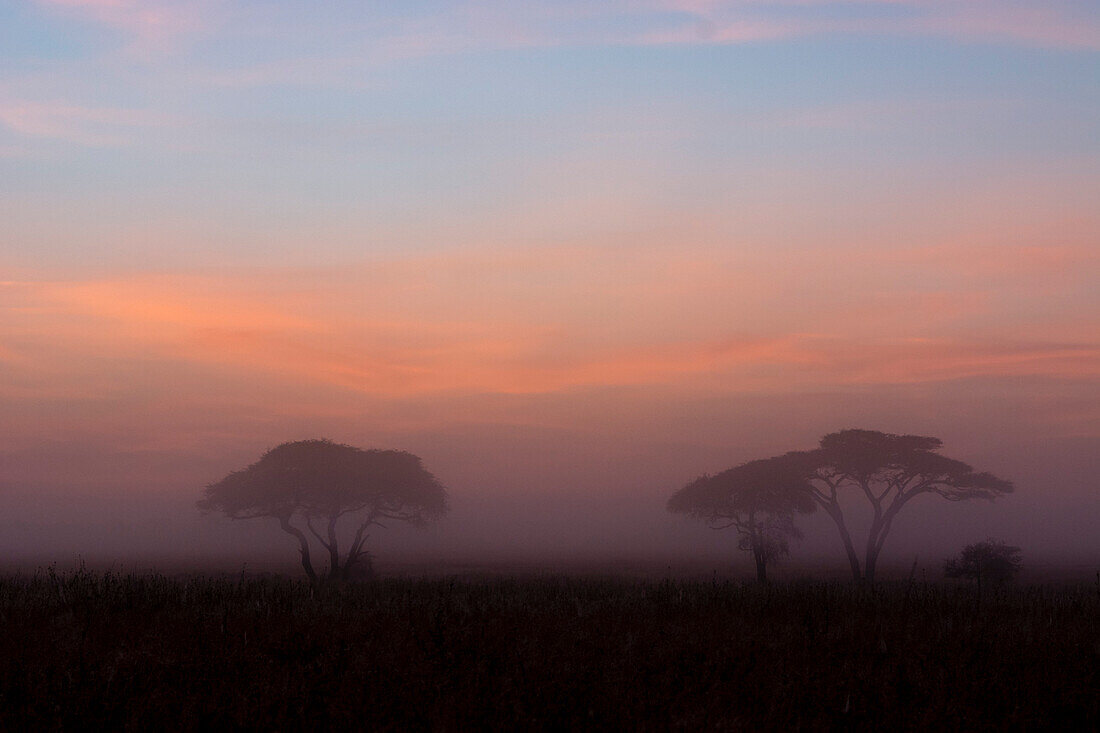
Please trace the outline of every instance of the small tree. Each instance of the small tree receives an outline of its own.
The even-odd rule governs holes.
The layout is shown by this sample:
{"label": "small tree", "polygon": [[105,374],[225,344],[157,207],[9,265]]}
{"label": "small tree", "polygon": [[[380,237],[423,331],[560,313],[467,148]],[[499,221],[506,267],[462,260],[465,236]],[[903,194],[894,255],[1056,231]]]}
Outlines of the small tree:
{"label": "small tree", "polygon": [[758,582],[767,583],[767,564],[789,552],[789,540],[802,537],[794,525],[794,513],[811,513],[815,507],[806,482],[797,464],[783,457],[751,461],[712,476],[704,475],[687,484],[669,499],[667,507],[670,512],[685,513],[705,521],[713,529],[735,528],[738,534],[738,548],[753,555]]}
{"label": "small tree", "polygon": [[[446,492],[433,475],[423,468],[418,457],[405,452],[388,450],[365,450],[325,440],[307,440],[285,443],[267,452],[255,463],[208,486],[197,506],[202,512],[219,511],[234,519],[266,517],[277,519],[282,529],[298,541],[302,567],[311,581],[316,580],[308,532],[329,555],[329,578],[344,579],[370,572],[370,561],[364,546],[371,526],[383,526],[383,520],[403,521],[415,525],[443,516],[448,510]],[[339,521],[347,516],[353,529],[345,554],[341,557]],[[364,557],[367,567],[361,570]]]}
{"label": "small tree", "polygon": [[1001,541],[991,539],[966,546],[956,558],[944,562],[944,575],[949,578],[965,578],[976,580],[980,586],[983,581],[999,584],[1003,584],[1015,578],[1022,565],[1020,547],[1008,545]]}

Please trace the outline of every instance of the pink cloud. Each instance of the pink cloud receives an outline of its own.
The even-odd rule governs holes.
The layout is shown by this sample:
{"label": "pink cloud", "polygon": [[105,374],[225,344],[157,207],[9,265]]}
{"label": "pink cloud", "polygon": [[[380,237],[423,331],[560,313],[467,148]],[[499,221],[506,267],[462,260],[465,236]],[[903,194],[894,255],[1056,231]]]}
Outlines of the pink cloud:
{"label": "pink cloud", "polygon": [[169,117],[149,110],[81,106],[58,102],[4,99],[0,98],[0,124],[17,133],[25,136],[61,139],[81,145],[94,146],[111,146],[121,144],[129,140],[135,128],[165,125],[170,123]]}
{"label": "pink cloud", "polygon": [[[796,0],[775,4],[766,0],[671,0],[657,4],[659,8],[687,14],[693,22],[642,37],[642,43],[731,43],[830,33],[939,35],[974,40],[1008,41],[1033,45],[1089,49],[1100,49],[1100,18],[1094,13],[1082,14],[1074,11],[1075,5],[1065,2],[1029,2],[1025,0],[960,2],[952,0],[857,0],[853,3],[842,3],[835,0]],[[874,16],[839,19],[820,14],[800,17],[796,12],[785,13],[782,21],[768,20],[765,15],[769,5],[790,9],[797,6],[825,8],[832,6],[889,6],[907,12],[890,18]]]}
{"label": "pink cloud", "polygon": [[206,29],[212,16],[212,6],[208,0],[37,0],[40,4],[57,12],[71,15],[122,31],[131,37],[129,50],[139,55],[146,55],[170,49],[178,38]]}
{"label": "pink cloud", "polygon": [[[539,48],[567,46],[621,46],[734,44],[789,39],[827,34],[950,37],[968,41],[997,42],[1094,50],[1100,47],[1100,16],[1078,10],[1069,2],[1036,3],[1025,0],[959,2],[952,0],[794,0],[778,3],[761,0],[640,0],[632,2],[586,3],[573,0],[551,3],[513,3],[496,0],[484,3],[445,4],[430,11],[381,13],[368,22],[360,21],[362,39],[329,54],[323,51],[202,72],[212,84],[227,86],[278,84],[362,85],[365,69],[430,56],[456,55],[488,49]],[[130,33],[142,54],[195,32],[262,26],[270,33],[297,34],[302,28],[281,26],[290,15],[266,12],[263,5],[236,7],[203,0],[38,0],[45,4]],[[891,12],[884,15],[877,6],[890,6]],[[832,5],[844,12],[829,14]]]}
{"label": "pink cloud", "polygon": [[[826,34],[943,36],[962,39],[1093,50],[1100,48],[1100,17],[1064,0],[1041,3],[1024,0],[959,2],[952,0],[857,0],[853,3],[830,0],[794,0],[778,3],[761,0],[639,0],[635,2],[514,4],[495,0],[487,3],[446,5],[428,12],[381,13],[375,22],[364,25],[362,43],[335,54],[263,61],[252,66],[205,72],[211,83],[227,86],[274,84],[362,84],[363,68],[430,56],[461,54],[482,49],[612,45],[729,44],[777,40]],[[203,0],[37,0],[45,7],[123,31],[129,38],[127,50],[142,57],[172,49],[180,39],[216,28],[230,31],[259,24],[285,22],[279,14],[266,12],[263,5],[240,7]],[[279,33],[298,33],[300,28],[274,26]],[[875,6],[890,6],[894,12],[884,16]],[[843,9],[844,13],[829,14],[831,5]]]}
{"label": "pink cloud", "polygon": [[1100,17],[1095,12],[1084,16],[1070,11],[1065,3],[992,2],[988,0],[971,3],[939,1],[914,4],[927,10],[926,14],[903,25],[903,30],[962,38],[1013,41],[1030,45],[1095,50],[1100,49]]}

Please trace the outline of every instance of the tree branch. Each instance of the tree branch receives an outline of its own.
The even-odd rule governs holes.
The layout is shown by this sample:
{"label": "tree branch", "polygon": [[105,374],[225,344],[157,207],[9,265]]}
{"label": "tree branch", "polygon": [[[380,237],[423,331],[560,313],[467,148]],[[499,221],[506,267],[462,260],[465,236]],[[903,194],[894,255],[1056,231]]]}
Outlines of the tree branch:
{"label": "tree branch", "polygon": [[881,493],[877,495],[880,502],[887,497],[891,491],[896,490],[898,494],[904,493],[906,486],[914,477],[912,474],[900,473],[885,483],[885,487]]}
{"label": "tree branch", "polygon": [[361,554],[360,550],[366,538],[364,535],[365,530],[370,526],[376,523],[374,519],[375,514],[371,512],[358,528],[348,552],[349,562],[356,558]]}
{"label": "tree branch", "polygon": [[876,518],[881,514],[881,503],[871,488],[869,482],[864,476],[855,482],[857,483],[876,511]]}
{"label": "tree branch", "polygon": [[823,506],[829,503],[829,497],[819,489],[811,484],[809,493],[815,502]]}
{"label": "tree branch", "polygon": [[886,537],[892,525],[892,522],[903,506],[915,496],[922,493],[927,493],[930,489],[928,488],[929,484],[919,484],[903,493],[899,493],[898,495],[890,505],[883,517],[883,521],[878,536],[875,541],[875,551],[876,555],[880,552]]}
{"label": "tree branch", "polygon": [[234,520],[248,519],[261,518],[274,517],[277,516],[268,511],[258,511],[254,513],[240,513],[229,515],[230,518]]}
{"label": "tree branch", "polygon": [[811,483],[809,483],[811,495],[818,504],[823,507],[838,505],[838,498],[837,493],[838,483],[831,480],[817,471],[812,478],[820,481],[829,487],[829,494],[827,495],[817,487]]}
{"label": "tree branch", "polygon": [[306,514],[305,517],[307,527],[314,536],[325,548],[327,550],[331,551],[331,547],[327,541],[319,534],[312,524],[310,517]]}
{"label": "tree branch", "polygon": [[330,555],[330,574],[334,575],[339,569],[339,562],[338,541],[336,533],[336,523],[343,512],[335,512],[330,516],[327,528],[327,532],[329,540],[328,548]]}
{"label": "tree branch", "polygon": [[420,516],[419,512],[394,512],[378,511],[374,513],[377,516],[398,521],[414,521]]}

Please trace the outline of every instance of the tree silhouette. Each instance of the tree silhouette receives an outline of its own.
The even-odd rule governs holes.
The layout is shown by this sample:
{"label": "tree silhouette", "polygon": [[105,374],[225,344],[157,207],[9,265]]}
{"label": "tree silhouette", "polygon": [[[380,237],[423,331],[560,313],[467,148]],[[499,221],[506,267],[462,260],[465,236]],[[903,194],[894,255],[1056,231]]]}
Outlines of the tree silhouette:
{"label": "tree silhouette", "polygon": [[1002,584],[1011,580],[1017,575],[1022,565],[1019,547],[1010,545],[1000,541],[992,539],[966,546],[957,558],[944,561],[944,575],[949,578],[967,578],[977,580],[980,588],[983,580],[997,584]]}
{"label": "tree silhouette", "polygon": [[[311,560],[309,533],[329,555],[329,578],[348,579],[365,557],[368,575],[370,559],[364,547],[370,526],[383,526],[384,519],[419,524],[443,516],[448,510],[446,492],[434,476],[422,467],[419,457],[406,452],[387,450],[365,450],[321,439],[285,443],[268,451],[255,463],[208,486],[197,506],[203,512],[219,511],[234,519],[268,517],[278,519],[281,528],[298,541],[302,565],[311,582],[317,579]],[[338,524],[343,517],[351,518],[354,531],[343,558],[340,554]]]}
{"label": "tree silhouette", "polygon": [[[877,561],[894,520],[904,506],[919,495],[937,495],[952,502],[978,498],[990,500],[1013,491],[1012,483],[985,472],[976,472],[966,463],[943,456],[937,452],[942,446],[942,441],[933,437],[891,434],[867,430],[848,429],[823,436],[817,450],[786,454],[789,460],[802,463],[803,473],[809,480],[811,497],[835,522],[846,551],[854,579],[874,580]],[[862,566],[842,511],[840,497],[843,492],[865,497],[873,512],[866,542]]]}
{"label": "tree silhouette", "polygon": [[714,529],[735,528],[739,537],[738,548],[753,554],[759,583],[766,583],[768,563],[789,552],[789,540],[802,537],[794,525],[794,513],[810,513],[816,508],[810,493],[812,488],[800,469],[802,465],[785,457],[751,461],[712,476],[704,475],[687,484],[670,498],[667,505],[668,510],[675,513],[685,513],[705,521]]}

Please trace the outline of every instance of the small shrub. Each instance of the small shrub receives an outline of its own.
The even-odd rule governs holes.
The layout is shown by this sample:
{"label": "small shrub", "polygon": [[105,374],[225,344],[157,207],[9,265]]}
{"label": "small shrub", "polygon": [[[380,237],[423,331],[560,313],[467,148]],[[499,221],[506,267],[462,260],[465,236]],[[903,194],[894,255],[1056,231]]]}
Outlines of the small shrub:
{"label": "small shrub", "polygon": [[1001,584],[1013,580],[1022,566],[1019,547],[1008,545],[1001,541],[991,539],[966,546],[956,558],[944,562],[944,575],[949,578],[964,578]]}

